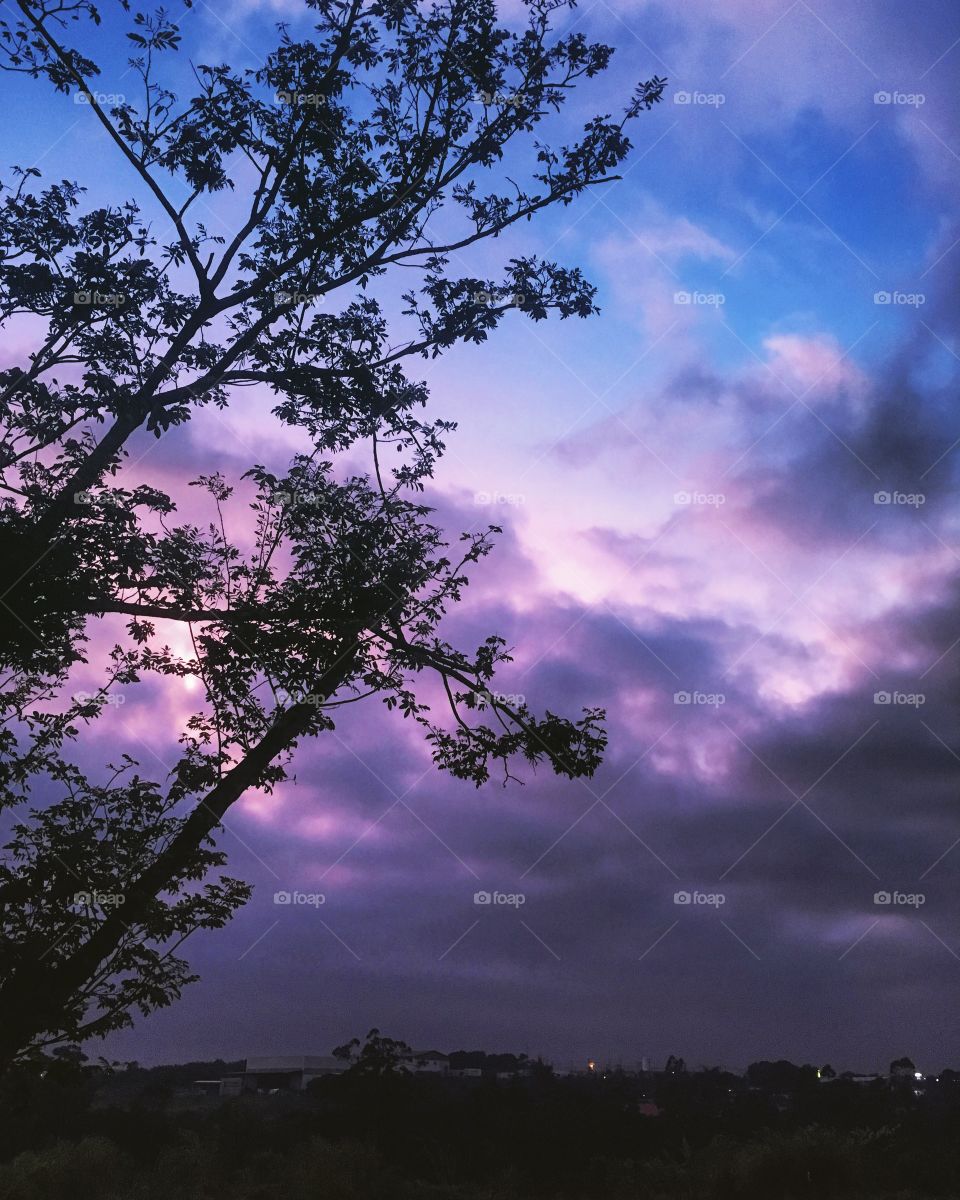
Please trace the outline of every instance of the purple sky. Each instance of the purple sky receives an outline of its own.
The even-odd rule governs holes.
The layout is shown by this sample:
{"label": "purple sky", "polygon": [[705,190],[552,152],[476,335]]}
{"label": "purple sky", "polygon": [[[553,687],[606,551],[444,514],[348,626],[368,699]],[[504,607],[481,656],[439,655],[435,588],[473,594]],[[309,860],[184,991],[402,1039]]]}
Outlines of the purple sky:
{"label": "purple sky", "polygon": [[[475,274],[517,252],[547,254],[583,268],[599,288],[599,318],[534,325],[516,313],[489,343],[412,368],[431,382],[434,412],[460,422],[432,496],[452,534],[496,521],[507,529],[446,628],[462,645],[499,631],[517,651],[498,689],[523,694],[535,709],[605,705],[610,712],[610,756],[594,780],[563,783],[541,772],[523,786],[474,788],[435,773],[425,744],[375,703],[344,710],[336,731],[299,750],[295,782],[238,803],[223,839],[233,870],[256,884],[255,897],[224,932],[195,937],[189,957],[203,978],[178,1004],[106,1043],[108,1055],[150,1061],[266,1053],[321,1053],[374,1025],[419,1046],[506,1048],[566,1061],[685,1057],[692,1066],[779,1057],[871,1070],[906,1052],[925,1070],[960,1064],[955,1012],[960,973],[959,624],[957,337],[960,11],[952,3],[845,0],[689,0],[683,6],[589,0],[562,20],[618,47],[614,68],[578,101],[576,115],[611,110],[637,77],[669,76],[667,101],[639,121],[624,179],[454,265]],[[296,445],[248,392],[232,409],[140,446],[139,477],[175,489],[188,472],[219,468],[234,479],[254,460],[282,463]],[[90,179],[90,155],[106,153],[88,115],[61,99],[40,109],[33,129],[7,129],[8,161],[37,159],[43,172],[134,193],[119,166]],[[254,66],[273,19],[299,20],[299,3],[232,3],[229,18],[200,2],[183,27],[187,55]],[[144,768],[169,766],[191,695],[131,688],[101,746],[112,754],[119,729]],[[476,891],[522,893],[522,907],[475,905]],[[323,906],[274,904],[275,891],[323,893]],[[676,892],[722,896],[723,903],[676,904]],[[875,892],[924,897],[922,903],[875,904]],[[231,212],[204,215],[230,229]]]}

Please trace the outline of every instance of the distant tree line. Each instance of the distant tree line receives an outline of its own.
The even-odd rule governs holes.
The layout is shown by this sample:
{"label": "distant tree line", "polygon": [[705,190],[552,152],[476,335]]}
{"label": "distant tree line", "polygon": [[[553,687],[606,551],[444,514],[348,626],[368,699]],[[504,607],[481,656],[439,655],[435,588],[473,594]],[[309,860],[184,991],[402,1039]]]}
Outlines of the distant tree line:
{"label": "distant tree line", "polygon": [[[815,1068],[778,1061],[753,1063],[743,1076],[717,1068],[636,1074],[616,1070],[559,1078],[546,1069],[509,1081],[437,1078],[394,1071],[358,1071],[319,1079],[306,1095],[241,1098],[223,1103],[189,1095],[191,1079],[215,1077],[234,1063],[195,1063],[163,1068],[116,1070],[69,1053],[9,1072],[0,1083],[0,1195],[5,1200],[297,1200],[589,1200],[819,1200],[850,1196],[862,1200],[950,1200],[960,1193],[960,1073],[944,1070],[921,1089],[861,1084],[839,1077],[819,1084]],[[471,1062],[519,1061],[519,1056],[460,1051]],[[662,1115],[642,1115],[652,1099]]]}

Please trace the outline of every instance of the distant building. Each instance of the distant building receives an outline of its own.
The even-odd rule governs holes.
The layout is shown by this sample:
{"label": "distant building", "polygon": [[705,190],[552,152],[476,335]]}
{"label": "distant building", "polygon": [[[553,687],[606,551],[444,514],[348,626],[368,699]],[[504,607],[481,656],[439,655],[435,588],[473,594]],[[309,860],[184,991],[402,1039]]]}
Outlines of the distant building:
{"label": "distant building", "polygon": [[195,1095],[206,1095],[215,1096],[221,1094],[222,1082],[221,1078],[214,1080],[193,1080],[191,1086],[191,1092]]}
{"label": "distant building", "polygon": [[247,1058],[244,1071],[225,1076],[220,1083],[220,1096],[237,1096],[245,1094],[270,1094],[286,1092],[296,1093],[305,1091],[310,1082],[324,1076],[341,1074],[348,1068],[349,1063],[331,1056],[302,1056],[255,1057]]}
{"label": "distant building", "polygon": [[449,1069],[449,1059],[446,1054],[433,1050],[413,1051],[404,1056],[404,1065],[410,1070],[418,1074],[446,1074]]}

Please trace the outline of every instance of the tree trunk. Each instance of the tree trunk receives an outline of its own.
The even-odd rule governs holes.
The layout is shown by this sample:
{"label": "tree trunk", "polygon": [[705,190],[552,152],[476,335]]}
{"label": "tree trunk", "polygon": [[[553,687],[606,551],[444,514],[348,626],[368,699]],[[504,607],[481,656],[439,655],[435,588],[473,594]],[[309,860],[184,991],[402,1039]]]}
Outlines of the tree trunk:
{"label": "tree trunk", "polygon": [[[230,806],[251,786],[255,786],[270,763],[307,729],[316,716],[315,703],[296,703],[282,713],[260,741],[196,806],[173,841],[126,891],[123,908],[113,910],[91,936],[69,959],[47,965],[39,961],[0,983],[0,1074],[4,1071],[38,1034],[57,1028],[57,1019],[77,992],[118,945],[126,930],[161,892],[221,820]],[[318,693],[329,699],[351,674],[358,646],[354,645],[339,657],[337,665],[325,674],[318,686]]]}

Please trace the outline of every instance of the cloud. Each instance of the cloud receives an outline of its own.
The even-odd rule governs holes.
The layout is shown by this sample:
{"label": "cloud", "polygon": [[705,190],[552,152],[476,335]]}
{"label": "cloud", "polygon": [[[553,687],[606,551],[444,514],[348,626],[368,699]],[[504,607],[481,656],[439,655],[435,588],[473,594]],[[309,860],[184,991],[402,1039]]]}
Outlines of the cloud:
{"label": "cloud", "polygon": [[[664,103],[637,128],[637,150],[621,181],[532,234],[516,228],[506,252],[546,251],[553,240],[594,268],[603,314],[595,325],[511,323],[475,358],[426,365],[440,411],[454,410],[465,426],[427,499],[450,534],[495,523],[506,527],[444,626],[451,641],[468,649],[499,632],[515,652],[497,685],[555,712],[602,704],[609,712],[609,758],[594,780],[566,782],[541,769],[519,786],[474,788],[436,773],[420,731],[371,700],[339,711],[336,730],[299,748],[294,781],[237,803],[221,838],[234,870],[255,883],[255,899],[228,929],[190,950],[203,981],[177,1006],[111,1042],[111,1051],[155,1058],[321,1051],[374,1025],[415,1042],[542,1051],[561,1061],[588,1053],[744,1063],[784,1055],[876,1068],[910,1027],[913,1053],[934,1059],[953,1013],[956,962],[917,917],[953,947],[960,852],[954,843],[957,715],[956,371],[958,229],[950,213],[958,132],[951,69],[952,10],[748,0],[718,6],[697,0],[683,7],[628,2],[569,14],[623,50],[598,102],[609,112],[635,74],[670,73],[672,89],[723,97],[723,102]],[[136,472],[183,497],[182,520],[210,517],[186,478],[214,466],[234,478],[258,457],[281,468],[298,443],[268,416],[269,397],[245,391],[225,425],[214,412],[148,446]],[[150,681],[132,688],[83,753],[96,764],[122,740],[160,778],[197,697]],[[924,913],[877,912],[872,895],[882,887],[928,890]],[[485,886],[525,893],[523,911],[478,912],[472,894]],[[679,911],[675,891],[724,892],[723,911]],[[248,4],[239,33],[248,50],[277,6]],[[926,70],[923,107],[873,103],[878,88],[914,90]],[[272,902],[279,888],[323,892],[324,905],[294,911]],[[874,290],[924,292],[922,307],[874,306]],[[208,18],[204,34],[229,54],[237,41]],[[113,639],[115,624],[97,628],[90,661]],[[723,303],[676,302],[694,292],[723,294]],[[638,1030],[623,1018],[628,1011],[657,1014]]]}

